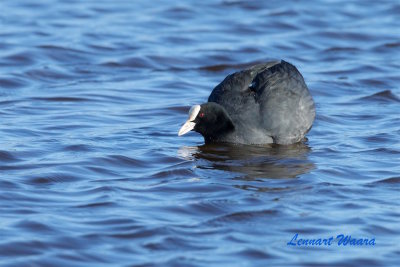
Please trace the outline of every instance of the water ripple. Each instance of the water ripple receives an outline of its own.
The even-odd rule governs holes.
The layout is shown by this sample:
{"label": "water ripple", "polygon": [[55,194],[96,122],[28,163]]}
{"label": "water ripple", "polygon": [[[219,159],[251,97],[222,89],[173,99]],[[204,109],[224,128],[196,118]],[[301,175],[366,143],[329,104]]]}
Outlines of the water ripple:
{"label": "water ripple", "polygon": [[[210,0],[194,3],[171,1],[6,1],[1,3],[0,26],[0,202],[1,226],[0,265],[9,266],[276,266],[396,266],[399,253],[394,237],[399,235],[398,189],[400,173],[399,60],[400,44],[398,36],[400,5],[395,1],[364,2],[358,1],[268,1]],[[190,106],[207,101],[210,91],[229,74],[257,63],[283,59],[296,65],[303,75],[316,103],[317,115],[313,128],[302,143],[284,147],[276,146],[205,145],[200,135],[191,133],[181,139],[176,132],[186,119]],[[359,238],[376,238],[376,247],[317,247],[301,249],[285,245],[296,232],[304,238],[323,238],[343,233]]]}

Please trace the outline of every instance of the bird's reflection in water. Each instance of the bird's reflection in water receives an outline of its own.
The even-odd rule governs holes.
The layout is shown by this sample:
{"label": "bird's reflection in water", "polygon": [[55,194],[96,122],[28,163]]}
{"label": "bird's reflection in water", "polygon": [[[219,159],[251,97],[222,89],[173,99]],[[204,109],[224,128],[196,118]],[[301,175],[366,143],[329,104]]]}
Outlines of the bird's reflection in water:
{"label": "bird's reflection in water", "polygon": [[271,145],[255,146],[243,145],[221,144],[210,144],[199,146],[187,147],[181,147],[178,151],[178,155],[186,159],[196,161],[196,168],[205,169],[213,169],[232,172],[240,175],[234,177],[246,180],[252,180],[260,178],[295,178],[301,175],[309,172],[315,168],[314,164],[308,159],[308,155],[311,150],[305,143],[295,143],[297,144],[283,146],[281,145]]}

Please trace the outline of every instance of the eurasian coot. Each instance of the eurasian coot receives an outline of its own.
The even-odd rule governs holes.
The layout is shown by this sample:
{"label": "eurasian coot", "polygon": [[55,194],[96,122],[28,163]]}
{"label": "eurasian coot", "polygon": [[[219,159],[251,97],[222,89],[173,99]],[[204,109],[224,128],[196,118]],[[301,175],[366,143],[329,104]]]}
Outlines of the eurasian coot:
{"label": "eurasian coot", "polygon": [[179,131],[179,136],[193,130],[203,135],[206,143],[213,142],[222,142],[246,144],[266,144],[270,143],[283,144],[291,144],[301,141],[312,126],[315,116],[315,105],[302,76],[295,66],[282,60],[253,66],[242,71],[234,73],[228,76],[218,85],[214,89],[209,97],[208,102],[200,105],[194,105],[189,112],[189,118]]}

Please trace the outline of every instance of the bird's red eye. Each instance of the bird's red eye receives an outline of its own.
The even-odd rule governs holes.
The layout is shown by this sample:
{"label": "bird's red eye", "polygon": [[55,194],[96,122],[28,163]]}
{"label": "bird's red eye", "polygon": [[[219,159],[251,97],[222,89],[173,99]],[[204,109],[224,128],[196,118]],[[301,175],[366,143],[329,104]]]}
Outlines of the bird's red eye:
{"label": "bird's red eye", "polygon": [[204,113],[202,111],[199,115],[200,118],[203,118],[204,117]]}

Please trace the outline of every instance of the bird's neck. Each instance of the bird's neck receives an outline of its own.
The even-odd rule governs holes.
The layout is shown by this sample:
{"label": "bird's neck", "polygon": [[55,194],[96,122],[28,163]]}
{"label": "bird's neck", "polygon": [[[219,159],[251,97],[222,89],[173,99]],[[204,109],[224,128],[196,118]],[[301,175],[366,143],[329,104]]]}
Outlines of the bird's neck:
{"label": "bird's neck", "polygon": [[209,132],[204,135],[204,138],[206,143],[220,142],[226,141],[231,138],[228,137],[232,135],[233,135],[235,131],[235,127],[230,117],[225,113],[225,118],[218,124],[218,128],[212,130],[214,131],[210,132]]}

